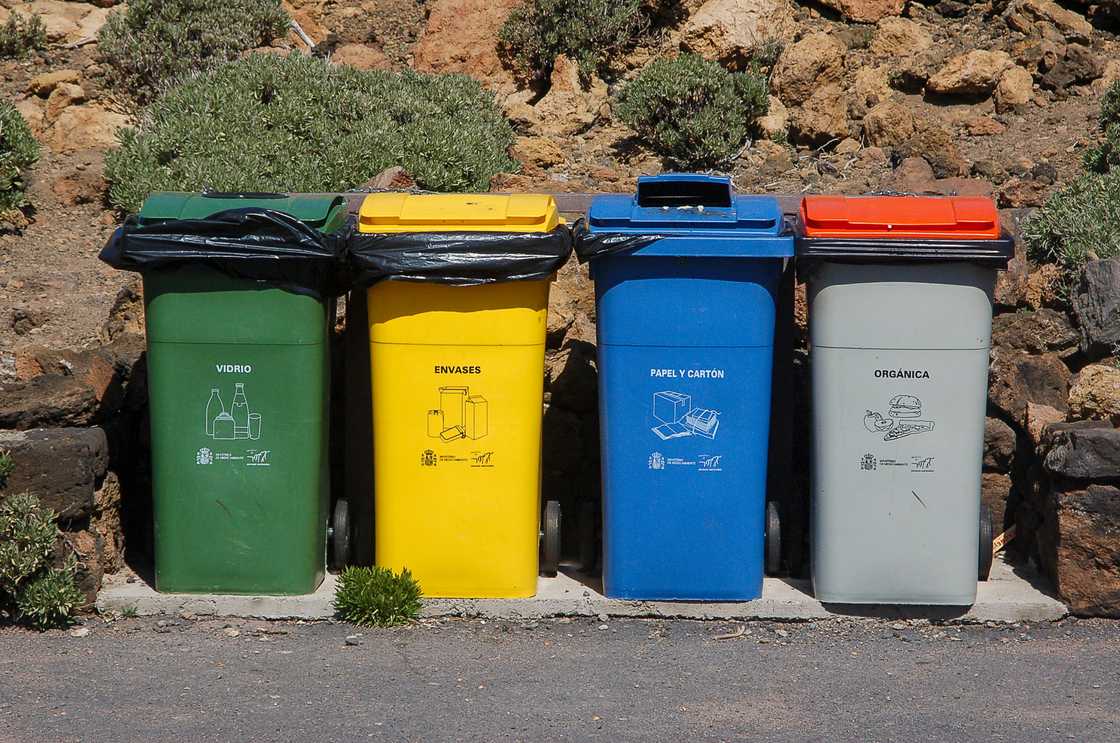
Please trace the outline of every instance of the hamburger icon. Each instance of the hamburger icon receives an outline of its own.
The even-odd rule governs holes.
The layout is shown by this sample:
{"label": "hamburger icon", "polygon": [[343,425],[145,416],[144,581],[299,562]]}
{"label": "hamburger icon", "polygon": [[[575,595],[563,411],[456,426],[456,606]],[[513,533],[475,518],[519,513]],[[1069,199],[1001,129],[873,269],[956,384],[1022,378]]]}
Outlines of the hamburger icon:
{"label": "hamburger icon", "polygon": [[908,419],[919,418],[921,415],[921,401],[916,396],[901,394],[893,397],[889,402],[888,416],[898,419]]}

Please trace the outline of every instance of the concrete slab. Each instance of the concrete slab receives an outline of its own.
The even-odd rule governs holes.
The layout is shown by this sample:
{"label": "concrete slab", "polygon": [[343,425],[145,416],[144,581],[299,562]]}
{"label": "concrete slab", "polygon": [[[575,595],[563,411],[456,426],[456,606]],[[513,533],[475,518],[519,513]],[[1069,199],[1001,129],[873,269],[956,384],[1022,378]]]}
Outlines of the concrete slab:
{"label": "concrete slab", "polygon": [[[527,599],[431,599],[424,601],[423,617],[462,616],[522,620],[559,616],[651,617],[693,619],[802,621],[864,617],[891,619],[919,618],[962,623],[995,622],[1001,623],[1055,621],[1067,615],[1067,607],[1046,593],[1034,571],[1012,566],[997,558],[989,582],[979,584],[976,604],[971,607],[825,606],[810,595],[808,581],[766,578],[762,598],[748,602],[707,603],[697,602],[630,601],[605,598],[597,589],[597,584],[574,573],[539,579],[537,596]],[[265,619],[326,619],[333,616],[334,575],[329,576],[315,593],[303,596],[257,596],[161,594],[136,576],[108,576],[96,602],[97,611],[146,615],[191,613],[197,616],[230,616]]]}

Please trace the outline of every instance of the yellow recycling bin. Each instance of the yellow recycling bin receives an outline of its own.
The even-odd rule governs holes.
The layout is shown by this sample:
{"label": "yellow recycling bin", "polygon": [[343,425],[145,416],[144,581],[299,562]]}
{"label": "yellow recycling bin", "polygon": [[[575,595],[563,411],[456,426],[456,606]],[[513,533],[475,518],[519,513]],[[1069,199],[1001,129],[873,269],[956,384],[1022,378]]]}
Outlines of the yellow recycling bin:
{"label": "yellow recycling bin", "polygon": [[[540,529],[540,453],[545,336],[549,286],[555,271],[569,255],[572,242],[550,195],[421,195],[382,193],[368,196],[361,207],[355,253],[377,264],[379,279],[368,292],[374,444],[375,561],[378,566],[411,570],[428,597],[527,597],[536,593]],[[558,560],[559,539],[556,506],[548,504],[545,521],[547,562]]]}

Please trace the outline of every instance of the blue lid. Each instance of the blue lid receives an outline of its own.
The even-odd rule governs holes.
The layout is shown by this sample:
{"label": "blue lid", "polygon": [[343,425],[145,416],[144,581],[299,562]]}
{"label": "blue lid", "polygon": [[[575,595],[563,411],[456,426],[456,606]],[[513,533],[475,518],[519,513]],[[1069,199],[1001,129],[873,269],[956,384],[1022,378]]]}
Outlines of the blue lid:
{"label": "blue lid", "polygon": [[778,200],[769,196],[743,196],[735,194],[729,177],[699,174],[667,173],[654,176],[643,176],[638,179],[637,192],[633,195],[603,195],[593,198],[588,216],[588,230],[592,233],[653,234],[667,237],[635,251],[631,255],[786,257],[793,254],[792,236],[785,233],[783,215]]}

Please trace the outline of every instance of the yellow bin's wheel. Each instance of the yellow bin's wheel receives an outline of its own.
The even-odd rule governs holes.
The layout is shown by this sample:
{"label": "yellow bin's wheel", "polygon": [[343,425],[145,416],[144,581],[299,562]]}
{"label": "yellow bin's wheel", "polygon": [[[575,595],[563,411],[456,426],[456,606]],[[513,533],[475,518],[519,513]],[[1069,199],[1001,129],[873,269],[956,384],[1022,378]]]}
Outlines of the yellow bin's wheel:
{"label": "yellow bin's wheel", "polygon": [[561,509],[558,501],[548,501],[545,506],[541,539],[541,573],[549,578],[557,575],[560,561],[561,539]]}

